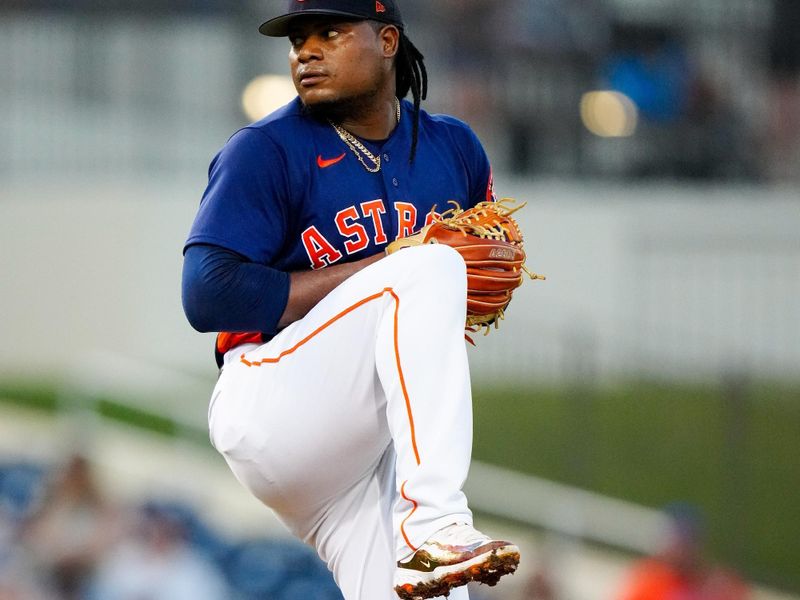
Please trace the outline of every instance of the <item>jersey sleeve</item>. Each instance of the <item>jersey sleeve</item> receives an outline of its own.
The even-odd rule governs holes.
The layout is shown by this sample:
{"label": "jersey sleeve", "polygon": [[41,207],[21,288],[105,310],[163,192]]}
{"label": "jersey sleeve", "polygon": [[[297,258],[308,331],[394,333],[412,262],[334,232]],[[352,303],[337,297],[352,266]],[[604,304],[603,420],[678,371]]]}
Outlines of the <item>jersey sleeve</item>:
{"label": "jersey sleeve", "polygon": [[269,265],[280,251],[286,237],[286,209],[290,199],[285,157],[267,133],[246,127],[235,134],[213,160],[209,169],[209,181],[184,249],[196,244],[216,245],[236,252],[254,262]]}
{"label": "jersey sleeve", "polygon": [[461,146],[464,160],[467,167],[469,182],[469,207],[474,206],[480,202],[496,200],[493,188],[493,175],[489,159],[479,139],[472,129],[465,125],[463,129],[464,140]]}

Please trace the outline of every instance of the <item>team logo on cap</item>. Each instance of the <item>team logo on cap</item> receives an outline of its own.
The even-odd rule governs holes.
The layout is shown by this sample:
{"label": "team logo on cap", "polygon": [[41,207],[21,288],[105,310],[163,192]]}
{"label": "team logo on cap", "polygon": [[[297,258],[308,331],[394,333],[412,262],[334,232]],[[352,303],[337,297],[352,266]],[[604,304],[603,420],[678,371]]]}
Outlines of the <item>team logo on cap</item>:
{"label": "team logo on cap", "polygon": [[385,7],[380,1],[376,0],[376,12],[378,13],[382,13],[386,12],[386,8]]}

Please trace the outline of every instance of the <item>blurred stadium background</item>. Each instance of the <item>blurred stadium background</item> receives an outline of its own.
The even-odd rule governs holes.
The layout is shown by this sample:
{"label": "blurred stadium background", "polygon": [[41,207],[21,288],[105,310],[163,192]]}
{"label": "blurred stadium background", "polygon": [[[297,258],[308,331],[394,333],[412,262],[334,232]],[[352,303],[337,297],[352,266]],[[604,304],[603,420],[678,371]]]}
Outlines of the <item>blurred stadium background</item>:
{"label": "blurred stadium background", "polygon": [[[432,91],[427,110],[455,114],[471,123],[490,151],[498,193],[530,202],[522,217],[532,267],[548,275],[548,282],[522,288],[503,327],[472,350],[476,420],[475,462],[468,489],[482,524],[522,540],[527,559],[512,584],[473,592],[474,599],[621,599],[633,563],[665,543],[666,505],[705,515],[708,560],[738,573],[756,598],[800,598],[800,9],[794,0],[402,0],[410,36],[427,55]],[[256,30],[272,2],[205,0],[3,0],[0,4],[0,369],[0,599],[53,598],[232,598],[292,600],[338,598],[324,570],[237,484],[206,441],[204,412],[215,376],[211,337],[192,333],[180,307],[181,248],[205,184],[207,164],[231,133],[287,97],[286,42],[261,38]],[[201,591],[181,587],[177,573],[196,583]]]}

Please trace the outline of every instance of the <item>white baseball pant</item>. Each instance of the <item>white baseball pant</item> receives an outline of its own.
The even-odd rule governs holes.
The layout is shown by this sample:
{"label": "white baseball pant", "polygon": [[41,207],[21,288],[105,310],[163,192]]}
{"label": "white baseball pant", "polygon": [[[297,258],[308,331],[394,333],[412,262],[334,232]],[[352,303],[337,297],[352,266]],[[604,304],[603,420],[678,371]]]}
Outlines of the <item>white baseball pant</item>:
{"label": "white baseball pant", "polygon": [[[396,252],[355,274],[327,295],[309,314],[263,345],[244,345],[229,351],[209,408],[210,439],[242,484],[274,512],[294,535],[312,545],[327,564],[347,600],[396,600],[392,577],[397,561],[408,556],[436,531],[454,522],[473,523],[462,488],[471,461],[472,429],[471,389],[464,336],[466,305],[466,268],[459,254],[447,246],[429,245]],[[452,591],[450,600],[469,600],[466,587]]]}

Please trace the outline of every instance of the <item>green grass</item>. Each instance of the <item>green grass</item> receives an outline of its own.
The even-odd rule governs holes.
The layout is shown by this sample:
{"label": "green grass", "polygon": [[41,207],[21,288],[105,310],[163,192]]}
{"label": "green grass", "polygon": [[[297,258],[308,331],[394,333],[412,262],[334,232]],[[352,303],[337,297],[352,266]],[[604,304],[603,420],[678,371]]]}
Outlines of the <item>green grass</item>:
{"label": "green grass", "polygon": [[0,401],[7,403],[50,412],[55,411],[58,405],[58,395],[57,386],[51,382],[43,383],[32,383],[21,381],[9,381],[7,382],[0,382]]}
{"label": "green grass", "polygon": [[712,386],[686,386],[631,382],[608,387],[523,390],[515,389],[476,390],[475,396],[475,458],[654,507],[661,507],[673,501],[690,501],[700,506],[708,517],[713,555],[756,578],[797,592],[800,586],[800,386],[753,385],[735,390]]}
{"label": "green grass", "polygon": [[86,410],[90,410],[111,421],[127,425],[153,433],[170,437],[181,436],[208,446],[208,436],[206,430],[188,429],[170,418],[134,406],[129,402],[124,402],[113,398],[85,396],[76,398],[74,391],[63,395],[58,385],[52,382],[36,383],[14,381],[12,382],[0,382],[0,402],[36,410],[54,413],[59,410],[71,410],[79,407]]}

